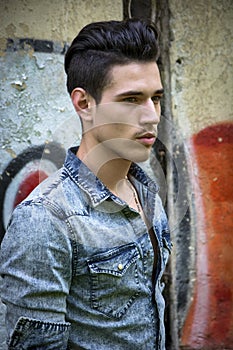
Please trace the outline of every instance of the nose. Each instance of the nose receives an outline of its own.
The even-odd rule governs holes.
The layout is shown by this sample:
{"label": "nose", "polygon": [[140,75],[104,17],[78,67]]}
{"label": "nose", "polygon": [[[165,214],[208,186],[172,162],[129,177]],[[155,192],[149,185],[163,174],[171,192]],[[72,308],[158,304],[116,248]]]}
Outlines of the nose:
{"label": "nose", "polygon": [[141,105],[141,116],[140,120],[141,124],[153,124],[157,125],[160,121],[161,108],[159,102],[155,104],[151,99],[147,99],[143,105]]}

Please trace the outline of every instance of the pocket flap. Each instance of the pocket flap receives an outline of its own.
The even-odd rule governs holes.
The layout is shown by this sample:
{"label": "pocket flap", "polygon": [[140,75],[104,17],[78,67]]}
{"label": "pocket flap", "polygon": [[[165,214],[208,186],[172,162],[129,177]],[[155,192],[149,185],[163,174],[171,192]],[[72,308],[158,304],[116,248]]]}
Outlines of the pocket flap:
{"label": "pocket flap", "polygon": [[90,259],[87,262],[91,273],[98,274],[111,274],[120,277],[127,271],[128,267],[138,259],[140,255],[136,244],[132,243],[133,244],[126,245],[112,249],[94,256]]}

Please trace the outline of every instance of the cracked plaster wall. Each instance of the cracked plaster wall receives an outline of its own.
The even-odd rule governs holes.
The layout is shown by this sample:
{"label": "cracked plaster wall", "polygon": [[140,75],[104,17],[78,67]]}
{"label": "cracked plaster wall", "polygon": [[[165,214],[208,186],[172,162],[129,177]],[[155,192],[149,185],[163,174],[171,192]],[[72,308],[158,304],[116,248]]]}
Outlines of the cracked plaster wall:
{"label": "cracked plaster wall", "polygon": [[[77,130],[73,137],[69,137],[69,129],[65,129],[63,123],[67,118],[76,117],[66,89],[63,65],[64,56],[59,53],[65,42],[69,44],[83,26],[92,21],[122,18],[122,5],[120,0],[112,2],[108,0],[98,1],[65,1],[57,0],[50,2],[44,0],[38,1],[32,0],[28,1],[18,0],[1,1],[0,6],[0,63],[1,67],[0,76],[1,85],[0,120],[0,126],[1,136],[0,141],[1,157],[0,170],[2,171],[5,164],[26,147],[33,144],[46,142],[59,137],[62,143],[71,141],[80,135],[80,125],[76,120]],[[55,52],[48,53],[36,52],[29,46],[24,46],[25,50],[6,52],[7,38],[15,40],[19,38],[50,40],[54,43]]]}
{"label": "cracked plaster wall", "polygon": [[108,0],[81,0],[77,1],[73,0],[54,0],[49,2],[45,0],[10,0],[6,1],[4,0],[0,2],[1,44],[4,45],[5,37],[16,37],[20,38],[27,37],[32,37],[37,39],[41,39],[59,41],[63,40],[67,42],[71,41],[77,33],[78,29],[80,29],[86,24],[92,21],[115,19],[122,19],[122,4],[121,0],[112,1]]}
{"label": "cracked plaster wall", "polygon": [[171,19],[170,22],[172,34],[172,38],[170,54],[171,67],[172,99],[173,103],[172,108],[173,115],[179,127],[185,136],[189,136],[199,131],[206,126],[214,123],[233,119],[233,100],[232,96],[233,86],[233,50],[232,46],[233,40],[233,4],[231,0],[209,0],[205,1],[199,0],[193,1],[189,0],[185,1],[170,0]]}

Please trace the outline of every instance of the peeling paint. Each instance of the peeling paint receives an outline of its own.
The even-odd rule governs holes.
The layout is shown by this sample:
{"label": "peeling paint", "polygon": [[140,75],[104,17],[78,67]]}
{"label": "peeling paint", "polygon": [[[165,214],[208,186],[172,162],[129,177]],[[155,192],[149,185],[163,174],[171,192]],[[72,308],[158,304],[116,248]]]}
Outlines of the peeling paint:
{"label": "peeling paint", "polygon": [[[57,54],[51,54],[35,53],[31,55],[26,52],[24,54],[12,53],[8,52],[4,57],[0,58],[3,68],[0,73],[0,78],[4,83],[4,88],[1,93],[0,117],[0,124],[1,134],[0,147],[3,149],[14,144],[21,149],[20,144],[23,146],[37,143],[49,138],[53,138],[57,128],[69,118],[76,115],[67,92],[66,93],[65,76],[63,66],[63,62],[64,56]],[[66,128],[65,127],[62,143],[64,141]],[[77,131],[80,132],[80,124]]]}
{"label": "peeling paint", "polygon": [[25,82],[24,81],[20,81],[18,80],[16,81],[12,83],[11,82],[11,86],[19,91],[21,91],[25,90],[27,86]]}
{"label": "peeling paint", "polygon": [[44,69],[47,63],[47,62],[52,61],[53,61],[53,58],[50,56],[41,56],[41,54],[39,53],[34,53],[33,56],[35,59],[36,65],[38,69]]}

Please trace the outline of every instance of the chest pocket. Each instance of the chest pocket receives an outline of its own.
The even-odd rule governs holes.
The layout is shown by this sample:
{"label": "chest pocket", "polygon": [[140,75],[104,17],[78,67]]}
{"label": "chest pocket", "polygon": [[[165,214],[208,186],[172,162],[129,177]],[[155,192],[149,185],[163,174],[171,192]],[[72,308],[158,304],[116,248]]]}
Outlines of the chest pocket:
{"label": "chest pocket", "polygon": [[132,243],[96,255],[87,261],[90,273],[91,289],[91,307],[110,317],[117,318],[121,318],[126,312],[140,292],[140,286],[138,272],[138,262],[140,255],[136,244]]}

